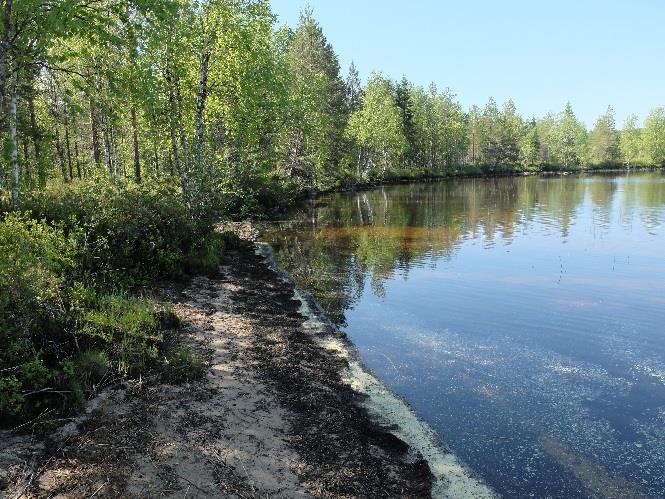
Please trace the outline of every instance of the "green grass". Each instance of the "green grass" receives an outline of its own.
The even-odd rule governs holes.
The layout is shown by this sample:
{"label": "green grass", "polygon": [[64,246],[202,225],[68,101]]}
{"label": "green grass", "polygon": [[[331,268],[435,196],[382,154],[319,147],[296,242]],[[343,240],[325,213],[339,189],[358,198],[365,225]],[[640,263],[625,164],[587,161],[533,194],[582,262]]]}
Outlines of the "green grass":
{"label": "green grass", "polygon": [[167,352],[164,358],[164,363],[163,376],[166,381],[172,383],[182,383],[197,379],[203,375],[205,364],[201,357],[182,347],[179,347]]}

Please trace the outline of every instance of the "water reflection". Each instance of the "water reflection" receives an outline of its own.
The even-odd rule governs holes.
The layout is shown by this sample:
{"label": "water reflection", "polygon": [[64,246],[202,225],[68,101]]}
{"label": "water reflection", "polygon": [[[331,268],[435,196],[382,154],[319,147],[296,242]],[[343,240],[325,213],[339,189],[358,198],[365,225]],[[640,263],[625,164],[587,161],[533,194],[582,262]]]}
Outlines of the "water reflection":
{"label": "water reflection", "polygon": [[647,233],[655,233],[663,223],[665,202],[665,175],[654,173],[624,177],[606,176],[516,177],[493,179],[477,179],[383,187],[370,192],[334,194],[306,203],[293,213],[288,221],[269,228],[263,236],[279,250],[280,259],[303,285],[315,291],[326,311],[341,325],[345,324],[344,313],[364,292],[364,276],[369,275],[373,290],[380,294],[384,292],[382,282],[397,275],[406,278],[412,266],[454,257],[462,242],[471,239],[488,248],[495,247],[497,239],[510,246],[516,236],[527,237],[533,231],[537,237],[558,236],[563,243],[568,241],[570,228],[582,210],[591,206],[591,237],[602,240],[612,226],[612,217],[629,233],[638,222]]}
{"label": "water reflection", "polygon": [[334,194],[305,204],[284,222],[268,227],[263,236],[275,246],[280,260],[302,286],[312,291],[331,318],[345,328],[362,353],[364,361],[397,392],[406,398],[466,462],[505,496],[612,497],[665,496],[665,343],[662,325],[665,321],[665,175],[649,174],[479,179],[403,185],[354,194]]}

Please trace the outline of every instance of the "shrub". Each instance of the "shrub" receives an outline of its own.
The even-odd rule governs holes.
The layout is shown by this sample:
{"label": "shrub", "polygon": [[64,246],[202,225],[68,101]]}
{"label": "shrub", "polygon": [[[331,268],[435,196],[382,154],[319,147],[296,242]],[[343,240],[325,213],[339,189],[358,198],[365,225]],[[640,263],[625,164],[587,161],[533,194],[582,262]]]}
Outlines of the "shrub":
{"label": "shrub", "polygon": [[0,377],[0,416],[4,415],[6,417],[17,416],[22,411],[25,399],[21,392],[21,384],[15,376],[6,376],[4,377]]}
{"label": "shrub", "polygon": [[84,401],[89,389],[112,367],[118,376],[137,373],[156,358],[161,339],[160,315],[152,302],[121,292],[103,292],[82,280],[87,275],[75,262],[82,249],[76,228],[65,229],[63,223],[56,226],[32,220],[21,214],[8,214],[0,223],[0,340],[3,346],[0,355],[0,423],[13,423],[27,419],[47,408],[68,412]]}
{"label": "shrub", "polygon": [[86,279],[94,279],[97,286],[114,287],[125,287],[143,284],[155,278],[182,275],[182,266],[189,253],[203,246],[212,229],[213,218],[193,218],[177,189],[168,185],[130,186],[122,189],[108,184],[84,182],[65,189],[53,189],[27,197],[23,202],[23,208],[31,211],[36,218],[43,218],[53,224],[61,224],[67,233],[77,239],[79,252],[77,257]]}
{"label": "shrub", "polygon": [[[226,237],[214,232],[215,210],[195,213],[185,204],[178,188],[164,184],[119,187],[102,182],[84,181],[24,196],[22,204],[23,213],[8,213],[0,221],[0,339],[4,347],[0,351],[0,425],[30,419],[46,409],[67,413],[81,405],[99,382],[138,374],[158,361],[163,342],[163,329],[177,325],[172,312],[157,310],[155,304],[139,295],[139,287],[157,278],[178,277],[187,272],[216,272]],[[185,350],[176,350],[166,355],[165,365],[172,379],[190,379],[202,373],[203,361]]]}
{"label": "shrub", "polygon": [[221,260],[222,251],[225,245],[226,240],[224,235],[213,232],[198,245],[190,250],[185,257],[183,265],[183,269],[189,273],[213,273],[217,271]]}

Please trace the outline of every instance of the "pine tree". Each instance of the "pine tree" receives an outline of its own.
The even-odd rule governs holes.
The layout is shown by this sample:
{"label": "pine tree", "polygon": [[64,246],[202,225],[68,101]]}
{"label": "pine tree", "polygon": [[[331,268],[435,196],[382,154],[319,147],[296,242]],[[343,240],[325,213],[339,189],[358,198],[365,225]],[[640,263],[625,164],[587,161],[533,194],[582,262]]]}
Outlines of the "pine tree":
{"label": "pine tree", "polygon": [[395,88],[395,102],[400,110],[403,131],[407,144],[407,149],[404,155],[405,163],[411,167],[415,164],[418,153],[417,149],[416,132],[415,128],[413,106],[411,99],[412,84],[404,76]]}
{"label": "pine tree", "polygon": [[346,105],[350,113],[352,113],[358,110],[361,104],[362,96],[362,87],[358,70],[353,62],[351,62],[345,83],[346,97]]}

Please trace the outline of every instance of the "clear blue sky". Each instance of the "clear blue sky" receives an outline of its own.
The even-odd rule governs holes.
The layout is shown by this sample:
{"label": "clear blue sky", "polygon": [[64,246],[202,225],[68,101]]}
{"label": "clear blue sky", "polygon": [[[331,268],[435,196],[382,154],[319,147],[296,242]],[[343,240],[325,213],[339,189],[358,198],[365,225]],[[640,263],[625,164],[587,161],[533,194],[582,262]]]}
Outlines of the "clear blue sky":
{"label": "clear blue sky", "polygon": [[434,80],[440,88],[450,87],[465,108],[473,104],[483,105],[491,95],[499,104],[511,97],[524,116],[540,116],[550,111],[560,111],[569,99],[577,115],[590,127],[610,103],[615,109],[619,127],[628,113],[635,112],[642,120],[652,106],[665,105],[665,1],[661,0],[482,0],[447,1],[443,0],[270,0],[279,22],[295,26],[301,9],[307,5],[311,7],[338,55],[344,74],[352,59],[364,78],[373,70],[379,70],[395,79],[404,75],[417,84],[425,85]]}

